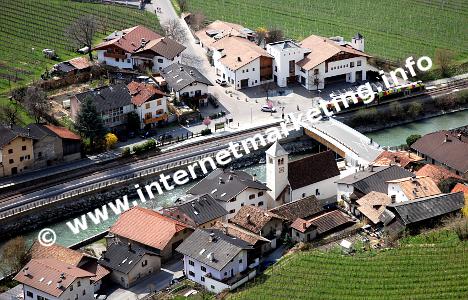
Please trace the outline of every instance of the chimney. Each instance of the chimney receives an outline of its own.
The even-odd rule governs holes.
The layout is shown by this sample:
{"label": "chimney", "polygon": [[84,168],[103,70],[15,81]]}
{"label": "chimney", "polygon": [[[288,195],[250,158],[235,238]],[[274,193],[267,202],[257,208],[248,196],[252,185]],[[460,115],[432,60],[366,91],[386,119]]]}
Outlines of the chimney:
{"label": "chimney", "polygon": [[181,65],[179,68],[180,71],[183,71],[184,69]]}
{"label": "chimney", "polygon": [[9,128],[12,129],[13,125],[12,121],[11,123],[10,121]]}
{"label": "chimney", "polygon": [[240,62],[241,62],[241,57],[237,57],[237,61]]}
{"label": "chimney", "polygon": [[461,138],[462,136],[460,132],[458,135],[457,133],[457,139],[461,141]]}
{"label": "chimney", "polygon": [[256,181],[256,176],[257,176],[255,172],[252,177],[252,180],[255,181]]}
{"label": "chimney", "polygon": [[128,244],[128,250],[131,251],[132,251],[132,247],[130,241]]}
{"label": "chimney", "polygon": [[56,285],[59,290],[62,286],[61,282],[63,281],[61,279],[57,281],[57,285]]}
{"label": "chimney", "polygon": [[446,132],[445,137],[444,143],[445,142],[449,142],[450,140],[449,141],[449,136]]}
{"label": "chimney", "polygon": [[306,229],[307,227],[307,225],[305,221],[303,224],[303,229]]}
{"label": "chimney", "polygon": [[212,231],[212,233],[210,233],[209,240],[210,242],[214,242],[215,240],[215,235]]}
{"label": "chimney", "polygon": [[27,128],[28,132],[28,137],[30,137],[30,135],[31,129],[29,128]]}
{"label": "chimney", "polygon": [[231,173],[228,178],[229,181],[232,181],[233,179],[233,177]]}
{"label": "chimney", "polygon": [[224,182],[222,178],[223,177],[219,177],[219,184],[224,184]]}
{"label": "chimney", "polygon": [[29,268],[30,267],[25,267],[23,270],[23,272],[25,276],[29,276],[29,270],[28,272]]}
{"label": "chimney", "polygon": [[250,222],[251,218],[251,215],[249,214],[248,213],[246,217],[248,222]]}
{"label": "chimney", "polygon": [[194,75],[194,74],[193,70],[190,70],[189,73],[190,75]]}

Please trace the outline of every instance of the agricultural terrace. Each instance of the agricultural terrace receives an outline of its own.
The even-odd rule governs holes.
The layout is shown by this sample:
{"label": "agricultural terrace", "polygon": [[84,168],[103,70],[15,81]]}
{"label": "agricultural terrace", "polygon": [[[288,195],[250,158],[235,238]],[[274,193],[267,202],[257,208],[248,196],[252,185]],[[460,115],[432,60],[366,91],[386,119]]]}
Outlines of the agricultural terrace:
{"label": "agricultural terrace", "polygon": [[[42,53],[44,48],[54,49],[62,61],[78,56],[69,46],[70,45],[64,34],[65,29],[81,15],[90,14],[95,15],[98,20],[106,23],[107,32],[100,32],[96,40],[97,43],[104,35],[116,30],[130,27],[141,24],[156,31],[161,31],[157,17],[153,14],[141,11],[137,9],[117,6],[61,0],[2,0],[2,6],[0,10],[0,104],[7,100],[6,95],[10,87],[27,85],[33,80],[37,80],[44,71],[58,62],[45,58]],[[23,111],[23,122],[31,121]]]}
{"label": "agricultural terrace", "polygon": [[435,49],[440,48],[450,49],[455,52],[457,61],[463,62],[468,60],[468,40],[465,38],[467,34],[468,2],[464,0],[396,0],[392,1],[378,0],[273,0],[205,0],[201,1],[193,0],[187,0],[189,12],[203,11],[207,18],[212,21],[218,19],[241,24],[253,30],[259,27],[276,27],[283,30],[286,36],[297,40],[301,40],[312,34],[328,37],[333,36],[342,36],[349,41],[358,31],[365,37],[366,51],[373,55],[393,60],[399,60],[412,55],[420,56],[424,54],[434,58]]}
{"label": "agricultural terrace", "polygon": [[265,275],[257,278],[256,282],[248,283],[250,287],[232,295],[228,300],[283,299],[400,299],[404,298],[419,299],[468,299],[468,241],[461,242],[455,232],[446,230],[412,237],[403,240],[399,248],[379,251],[362,252],[352,256],[342,255],[340,251],[322,252],[317,250],[297,253],[287,257],[266,271]]}

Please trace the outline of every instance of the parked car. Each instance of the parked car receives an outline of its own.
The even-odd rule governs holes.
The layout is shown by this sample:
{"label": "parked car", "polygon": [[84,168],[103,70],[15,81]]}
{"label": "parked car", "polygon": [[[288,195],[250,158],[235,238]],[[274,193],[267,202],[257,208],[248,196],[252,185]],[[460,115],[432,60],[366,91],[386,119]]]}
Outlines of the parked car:
{"label": "parked car", "polygon": [[174,137],[170,134],[162,134],[164,135],[160,135],[158,138],[158,139],[159,142],[163,141],[170,140]]}
{"label": "parked car", "polygon": [[217,78],[216,81],[216,83],[220,85],[221,86],[226,86],[227,84],[226,80],[225,80],[221,78]]}
{"label": "parked car", "polygon": [[277,111],[275,107],[270,108],[268,105],[264,105],[261,107],[261,111],[266,112],[275,112]]}

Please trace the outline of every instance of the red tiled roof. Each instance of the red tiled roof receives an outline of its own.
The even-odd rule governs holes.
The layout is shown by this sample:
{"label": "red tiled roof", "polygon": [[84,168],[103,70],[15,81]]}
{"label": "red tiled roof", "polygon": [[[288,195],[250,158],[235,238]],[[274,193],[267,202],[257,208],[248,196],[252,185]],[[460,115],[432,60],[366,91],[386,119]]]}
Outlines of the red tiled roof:
{"label": "red tiled roof", "polygon": [[111,40],[103,42],[97,45],[93,50],[100,50],[105,49],[112,45],[122,49],[126,52],[133,53],[140,48],[142,43],[142,38],[147,42],[156,39],[160,39],[161,37],[160,35],[147,28],[143,26],[139,25],[134,27],[122,30],[124,34],[123,36],[120,36]]}
{"label": "red tiled roof", "polygon": [[91,66],[87,58],[85,57],[77,57],[72,59],[71,59],[67,62],[69,63],[74,67],[77,69],[83,69],[87,68]]}
{"label": "red tiled roof", "polygon": [[427,164],[417,171],[416,174],[418,176],[427,176],[433,179],[433,180],[437,185],[441,180],[445,179],[450,178],[456,178],[461,179],[461,177],[447,170],[443,167],[435,165],[429,164]]}
{"label": "red tiled roof", "polygon": [[80,140],[80,137],[76,134],[64,127],[60,127],[52,125],[43,125],[47,128],[53,132],[58,136],[63,139],[69,139],[76,140]]}
{"label": "red tiled roof", "polygon": [[[59,297],[77,278],[92,277],[95,275],[91,273],[74,266],[55,259],[33,259],[13,278],[16,280],[26,285],[34,288],[55,297]],[[59,283],[61,287],[56,286]],[[64,277],[60,275],[64,273]]]}
{"label": "red tiled roof", "polygon": [[464,193],[466,195],[464,196],[468,195],[468,186],[464,184],[460,183],[457,183],[452,190],[451,193],[460,192],[460,191]]}
{"label": "red tiled roof", "polygon": [[44,246],[35,241],[30,250],[31,259],[45,259],[52,258],[74,266],[78,266],[86,256],[85,254],[79,252],[65,247],[57,244],[48,247]]}
{"label": "red tiled roof", "polygon": [[110,229],[110,233],[117,235],[148,246],[161,250],[163,250],[175,234],[185,229],[190,227],[185,224],[172,219],[150,209],[143,208],[137,206],[123,213]]}
{"label": "red tiled roof", "polygon": [[265,225],[273,219],[286,220],[278,215],[269,211],[251,205],[247,205],[242,207],[241,208],[234,217],[229,220],[231,222],[241,227],[251,231],[257,234],[261,232]]}
{"label": "red tiled roof", "polygon": [[422,161],[424,159],[413,153],[406,151],[398,151],[394,152],[390,151],[383,151],[374,161],[374,165],[387,166],[394,164],[396,164],[404,168],[409,164],[409,163],[414,162]]}
{"label": "red tiled roof", "polygon": [[[165,96],[166,94],[157,88],[155,85],[151,84],[140,83],[132,81],[132,82],[127,85],[127,87],[132,97],[132,103],[138,106],[140,106],[144,103],[152,98],[156,95]],[[156,97],[159,98],[161,97]]]}

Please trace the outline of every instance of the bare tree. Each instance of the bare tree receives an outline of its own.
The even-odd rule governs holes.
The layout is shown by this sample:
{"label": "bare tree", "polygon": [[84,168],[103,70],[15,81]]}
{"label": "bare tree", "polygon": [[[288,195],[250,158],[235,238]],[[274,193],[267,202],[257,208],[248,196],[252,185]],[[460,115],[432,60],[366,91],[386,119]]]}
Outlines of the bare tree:
{"label": "bare tree", "polygon": [[205,24],[205,20],[206,18],[204,14],[202,12],[198,11],[194,13],[193,13],[190,18],[190,25],[192,29],[192,30],[197,31],[203,28]]}
{"label": "bare tree", "polygon": [[267,35],[268,31],[266,28],[262,27],[258,27],[256,30],[256,35],[257,45],[261,45],[263,41],[264,42]]}
{"label": "bare tree", "polygon": [[451,66],[453,62],[454,54],[453,52],[447,49],[436,49],[435,54],[435,61],[437,65],[439,65],[441,72],[442,76],[449,76],[449,71]]}
{"label": "bare tree", "polygon": [[266,38],[266,43],[271,43],[283,40],[284,36],[283,31],[280,29],[276,27],[273,27],[269,28]]}
{"label": "bare tree", "polygon": [[163,29],[166,36],[170,38],[175,40],[180,43],[183,44],[187,41],[185,30],[181,24],[177,19],[170,19],[170,20],[162,24],[162,29]]}
{"label": "bare tree", "polygon": [[50,113],[51,107],[46,94],[40,87],[32,86],[26,90],[26,93],[24,99],[24,105],[30,114],[34,116],[36,123],[38,123]]}
{"label": "bare tree", "polygon": [[78,48],[85,46],[89,48],[88,54],[91,61],[93,60],[91,49],[93,40],[98,30],[99,24],[95,16],[87,14],[89,15],[84,15],[78,18],[75,22],[65,29],[65,34],[68,39]]}
{"label": "bare tree", "polygon": [[0,106],[0,123],[11,124],[15,124],[18,120],[18,106],[16,105],[11,102]]}
{"label": "bare tree", "polygon": [[18,272],[28,260],[28,248],[25,241],[24,237],[17,237],[4,244],[4,245],[1,249],[0,261],[1,261],[0,267],[5,274],[12,272]]}

